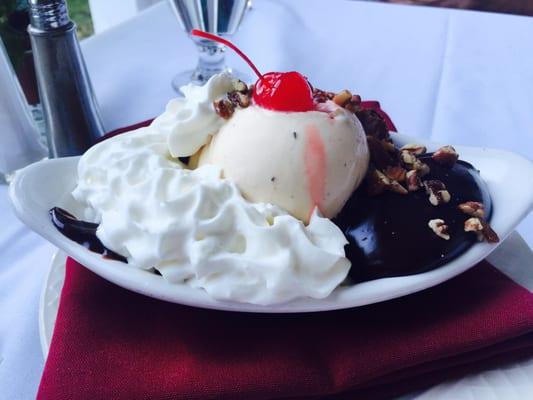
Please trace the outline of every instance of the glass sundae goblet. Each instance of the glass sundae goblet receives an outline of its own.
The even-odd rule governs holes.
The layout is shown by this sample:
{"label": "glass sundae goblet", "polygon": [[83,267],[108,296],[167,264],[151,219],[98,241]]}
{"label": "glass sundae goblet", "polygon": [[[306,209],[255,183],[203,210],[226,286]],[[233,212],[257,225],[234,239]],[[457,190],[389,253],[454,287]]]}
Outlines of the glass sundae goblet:
{"label": "glass sundae goblet", "polygon": [[[190,33],[192,29],[197,29],[222,36],[231,36],[236,32],[250,4],[250,0],[170,0],[171,5],[176,14],[181,25],[186,32]],[[181,86],[191,83],[198,85],[204,85],[212,75],[225,71],[231,72],[235,76],[245,81],[249,80],[247,75],[233,70],[226,65],[225,58],[225,45],[197,37],[191,37],[197,47],[199,54],[198,64],[195,69],[182,72],[176,75],[171,84],[178,93]]]}

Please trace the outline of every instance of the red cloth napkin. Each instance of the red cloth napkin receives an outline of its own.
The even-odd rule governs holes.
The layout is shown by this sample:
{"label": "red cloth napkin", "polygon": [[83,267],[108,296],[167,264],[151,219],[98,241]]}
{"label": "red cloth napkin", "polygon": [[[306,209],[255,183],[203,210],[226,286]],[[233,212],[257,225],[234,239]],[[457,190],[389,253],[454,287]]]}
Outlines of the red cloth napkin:
{"label": "red cloth napkin", "polygon": [[471,270],[437,287],[393,301],[343,311],[292,315],[245,314],[197,309],[159,301],[120,288],[104,280],[73,261],[69,259],[54,333],[38,395],[40,399],[256,399],[318,398],[336,393],[335,399],[384,398],[436,383],[497,362],[533,354],[533,295],[486,263],[482,263]]}
{"label": "red cloth napkin", "polygon": [[[163,302],[133,293],[111,284],[69,258],[54,334],[38,393],[39,399],[250,399],[311,399],[320,398],[349,399],[380,399],[417,389],[506,361],[533,354],[533,294],[510,280],[486,262],[435,288],[392,301],[354,309],[324,313],[279,315],[234,313],[199,309]],[[378,102],[365,103],[382,114]],[[129,127],[112,133],[117,134],[133,128]],[[390,130],[395,128],[387,117]],[[146,125],[147,121],[134,127]]]}

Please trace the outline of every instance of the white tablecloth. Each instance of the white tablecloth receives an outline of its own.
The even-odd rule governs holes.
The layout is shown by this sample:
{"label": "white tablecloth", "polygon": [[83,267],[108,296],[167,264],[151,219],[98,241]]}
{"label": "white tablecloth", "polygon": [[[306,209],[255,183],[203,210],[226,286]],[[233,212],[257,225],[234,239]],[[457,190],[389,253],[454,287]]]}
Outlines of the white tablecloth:
{"label": "white tablecloth", "polygon": [[[330,90],[350,88],[367,99],[378,99],[402,132],[443,142],[505,148],[533,159],[533,40],[533,18],[338,0],[321,1],[317,0],[266,1],[254,0],[254,5],[234,39],[262,71],[297,70],[306,74],[315,86]],[[167,5],[163,3],[147,10],[125,23],[86,40],[82,46],[107,129],[112,129],[149,118],[159,114],[173,94],[170,84],[173,74],[196,64],[196,53],[192,43],[182,31]],[[5,186],[0,188],[0,383],[0,399],[29,399],[34,398],[43,365],[39,344],[37,318],[39,293],[53,248],[20,224],[9,210]],[[533,218],[531,214],[518,229],[526,240],[533,245]],[[524,392],[533,395],[533,381],[526,379],[522,390],[514,393],[515,398],[524,398]],[[229,52],[228,61],[241,70],[249,70],[241,60]],[[520,257],[531,262],[531,252],[526,250]]]}

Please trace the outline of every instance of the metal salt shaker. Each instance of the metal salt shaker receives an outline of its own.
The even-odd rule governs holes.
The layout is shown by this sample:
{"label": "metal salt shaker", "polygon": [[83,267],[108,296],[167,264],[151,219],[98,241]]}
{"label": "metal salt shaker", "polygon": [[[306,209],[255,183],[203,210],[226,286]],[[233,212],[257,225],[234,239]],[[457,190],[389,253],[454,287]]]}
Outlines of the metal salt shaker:
{"label": "metal salt shaker", "polygon": [[47,132],[47,136],[51,157],[60,157],[78,155],[87,150],[104,132],[97,105],[87,71],[76,36],[76,25],[70,20],[65,0],[29,0],[30,8],[30,24],[28,28],[34,57],[35,69]]}

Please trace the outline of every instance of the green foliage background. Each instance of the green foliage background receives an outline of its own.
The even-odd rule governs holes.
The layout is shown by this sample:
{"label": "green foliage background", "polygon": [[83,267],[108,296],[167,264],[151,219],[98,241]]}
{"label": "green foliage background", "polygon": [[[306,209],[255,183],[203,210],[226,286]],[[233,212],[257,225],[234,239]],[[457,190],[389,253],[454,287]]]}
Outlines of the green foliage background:
{"label": "green foliage background", "polygon": [[89,8],[88,0],[67,0],[70,16],[76,23],[78,28],[78,37],[83,38],[92,35],[94,31]]}
{"label": "green foliage background", "polygon": [[[89,36],[94,33],[89,7],[88,0],[67,0],[70,16],[76,23],[78,27],[78,36],[81,38]],[[7,16],[15,10],[22,10],[27,8],[27,0],[0,0],[0,27],[4,27],[7,21]]]}
{"label": "green foliage background", "polygon": [[[29,43],[25,34],[24,30],[16,30],[8,24],[8,16],[17,11],[25,11],[29,8],[27,0],[0,0],[0,37],[4,44],[12,62],[17,71],[24,54],[28,49]],[[67,0],[70,17],[74,20],[77,26],[77,31],[79,39],[92,35],[94,31],[89,8],[88,0]]]}

